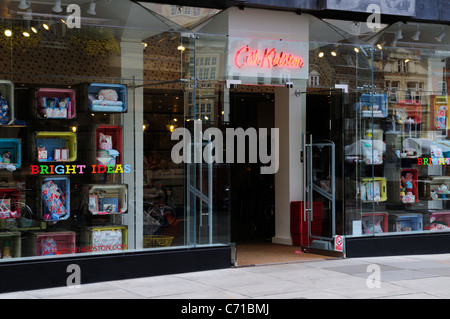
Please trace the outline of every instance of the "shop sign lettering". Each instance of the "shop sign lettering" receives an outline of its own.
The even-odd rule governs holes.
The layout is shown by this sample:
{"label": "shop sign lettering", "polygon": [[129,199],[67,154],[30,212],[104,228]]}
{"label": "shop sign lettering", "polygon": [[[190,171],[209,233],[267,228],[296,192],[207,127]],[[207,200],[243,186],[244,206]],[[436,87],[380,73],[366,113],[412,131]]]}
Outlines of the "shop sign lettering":
{"label": "shop sign lettering", "polygon": [[258,50],[253,50],[248,47],[250,46],[244,46],[237,51],[235,55],[234,62],[236,67],[241,68],[248,66],[256,66],[260,68],[266,68],[270,69],[274,67],[296,68],[300,68],[304,66],[304,62],[303,58],[295,56],[289,53],[282,51],[278,52],[275,48],[267,48],[262,51]]}
{"label": "shop sign lettering", "polygon": [[417,165],[421,165],[425,166],[430,165],[450,165],[450,158],[417,158]]}
{"label": "shop sign lettering", "polygon": [[[30,165],[31,171],[31,175],[35,175],[38,174],[42,175],[46,175],[79,174],[85,174],[88,169],[86,165]],[[89,169],[91,174],[116,173],[131,173],[131,164],[119,165],[92,165]]]}

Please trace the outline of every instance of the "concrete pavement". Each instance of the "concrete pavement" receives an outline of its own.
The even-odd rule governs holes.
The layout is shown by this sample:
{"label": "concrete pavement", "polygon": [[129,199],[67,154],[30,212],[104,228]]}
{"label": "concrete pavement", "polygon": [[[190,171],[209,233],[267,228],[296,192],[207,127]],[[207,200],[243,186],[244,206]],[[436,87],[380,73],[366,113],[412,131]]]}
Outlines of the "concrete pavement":
{"label": "concrete pavement", "polygon": [[65,287],[0,294],[0,299],[170,299],[304,299],[425,299],[450,299],[450,253],[441,255],[427,255],[317,260],[310,261],[234,268],[116,281],[80,285],[79,289]]}

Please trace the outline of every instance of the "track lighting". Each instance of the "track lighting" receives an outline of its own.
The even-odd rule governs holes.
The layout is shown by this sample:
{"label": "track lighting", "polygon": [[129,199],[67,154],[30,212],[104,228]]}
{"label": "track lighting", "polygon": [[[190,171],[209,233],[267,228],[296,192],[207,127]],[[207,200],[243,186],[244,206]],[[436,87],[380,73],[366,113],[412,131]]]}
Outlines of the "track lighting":
{"label": "track lighting", "polygon": [[434,38],[439,42],[441,42],[445,36],[446,35],[443,31],[443,26],[442,28],[442,32],[437,36]]}
{"label": "track lighting", "polygon": [[96,3],[92,1],[89,6],[89,9],[87,11],[88,14],[92,15],[96,15],[95,6],[96,8]]}
{"label": "track lighting", "polygon": [[20,0],[19,3],[18,8],[21,9],[27,9],[29,7],[27,3],[26,4],[26,0]]}
{"label": "track lighting", "polygon": [[420,40],[419,39],[420,32],[419,27],[418,25],[417,28],[417,29],[414,34],[411,38],[416,41]]}
{"label": "track lighting", "polygon": [[382,41],[382,42],[377,44],[377,48],[380,50],[382,50],[384,46],[386,43],[386,41]]}
{"label": "track lighting", "polygon": [[61,0],[55,0],[55,4],[52,9],[53,11],[58,13],[63,11],[61,5]]}

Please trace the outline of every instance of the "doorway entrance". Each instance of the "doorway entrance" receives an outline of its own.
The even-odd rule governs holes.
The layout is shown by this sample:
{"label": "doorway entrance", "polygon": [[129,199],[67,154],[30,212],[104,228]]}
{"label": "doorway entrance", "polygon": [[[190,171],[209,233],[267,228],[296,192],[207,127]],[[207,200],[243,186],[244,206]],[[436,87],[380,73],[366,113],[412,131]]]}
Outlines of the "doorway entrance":
{"label": "doorway entrance", "polygon": [[[278,244],[272,243],[272,239],[275,235],[275,217],[277,213],[275,209],[275,174],[260,174],[261,163],[245,164],[234,164],[230,166],[231,214],[231,242],[235,243],[236,251],[234,261],[236,266],[245,266],[276,263],[296,262],[314,259],[323,259],[327,256],[306,252],[299,246]],[[275,90],[265,87],[260,88],[263,92],[250,92],[245,90],[256,90],[258,87],[238,87],[230,92],[230,127],[248,129],[271,128],[275,127]]]}
{"label": "doorway entrance", "polygon": [[[236,163],[230,166],[231,194],[231,205],[232,227],[231,233],[232,241],[240,245],[254,243],[265,243],[269,242],[274,234],[274,207],[275,203],[274,190],[274,174],[260,174],[261,163],[245,163]],[[255,93],[235,90],[237,92],[231,92],[230,101],[230,127],[235,128],[242,128],[246,130],[249,128],[268,128],[269,130],[274,127],[274,92]]]}

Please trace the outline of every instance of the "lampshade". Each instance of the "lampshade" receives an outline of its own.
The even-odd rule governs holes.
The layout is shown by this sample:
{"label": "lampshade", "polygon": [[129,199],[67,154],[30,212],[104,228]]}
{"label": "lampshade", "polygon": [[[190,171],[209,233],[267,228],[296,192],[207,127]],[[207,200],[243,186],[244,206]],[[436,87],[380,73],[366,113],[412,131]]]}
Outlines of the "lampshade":
{"label": "lampshade", "polygon": [[446,34],[443,32],[441,32],[435,39],[439,42],[441,42],[445,36]]}
{"label": "lampshade", "polygon": [[95,2],[91,2],[89,6],[89,9],[87,11],[88,14],[92,15],[96,15],[96,11],[95,10],[96,4]]}
{"label": "lampshade", "polygon": [[53,8],[52,9],[53,11],[58,13],[63,11],[61,5],[61,0],[55,0],[55,4]]}
{"label": "lampshade", "polygon": [[26,0],[20,0],[19,3],[18,8],[21,9],[27,9],[29,7],[27,3],[26,4]]}
{"label": "lampshade", "polygon": [[417,41],[419,40],[420,30],[417,30],[412,37],[413,40]]}

